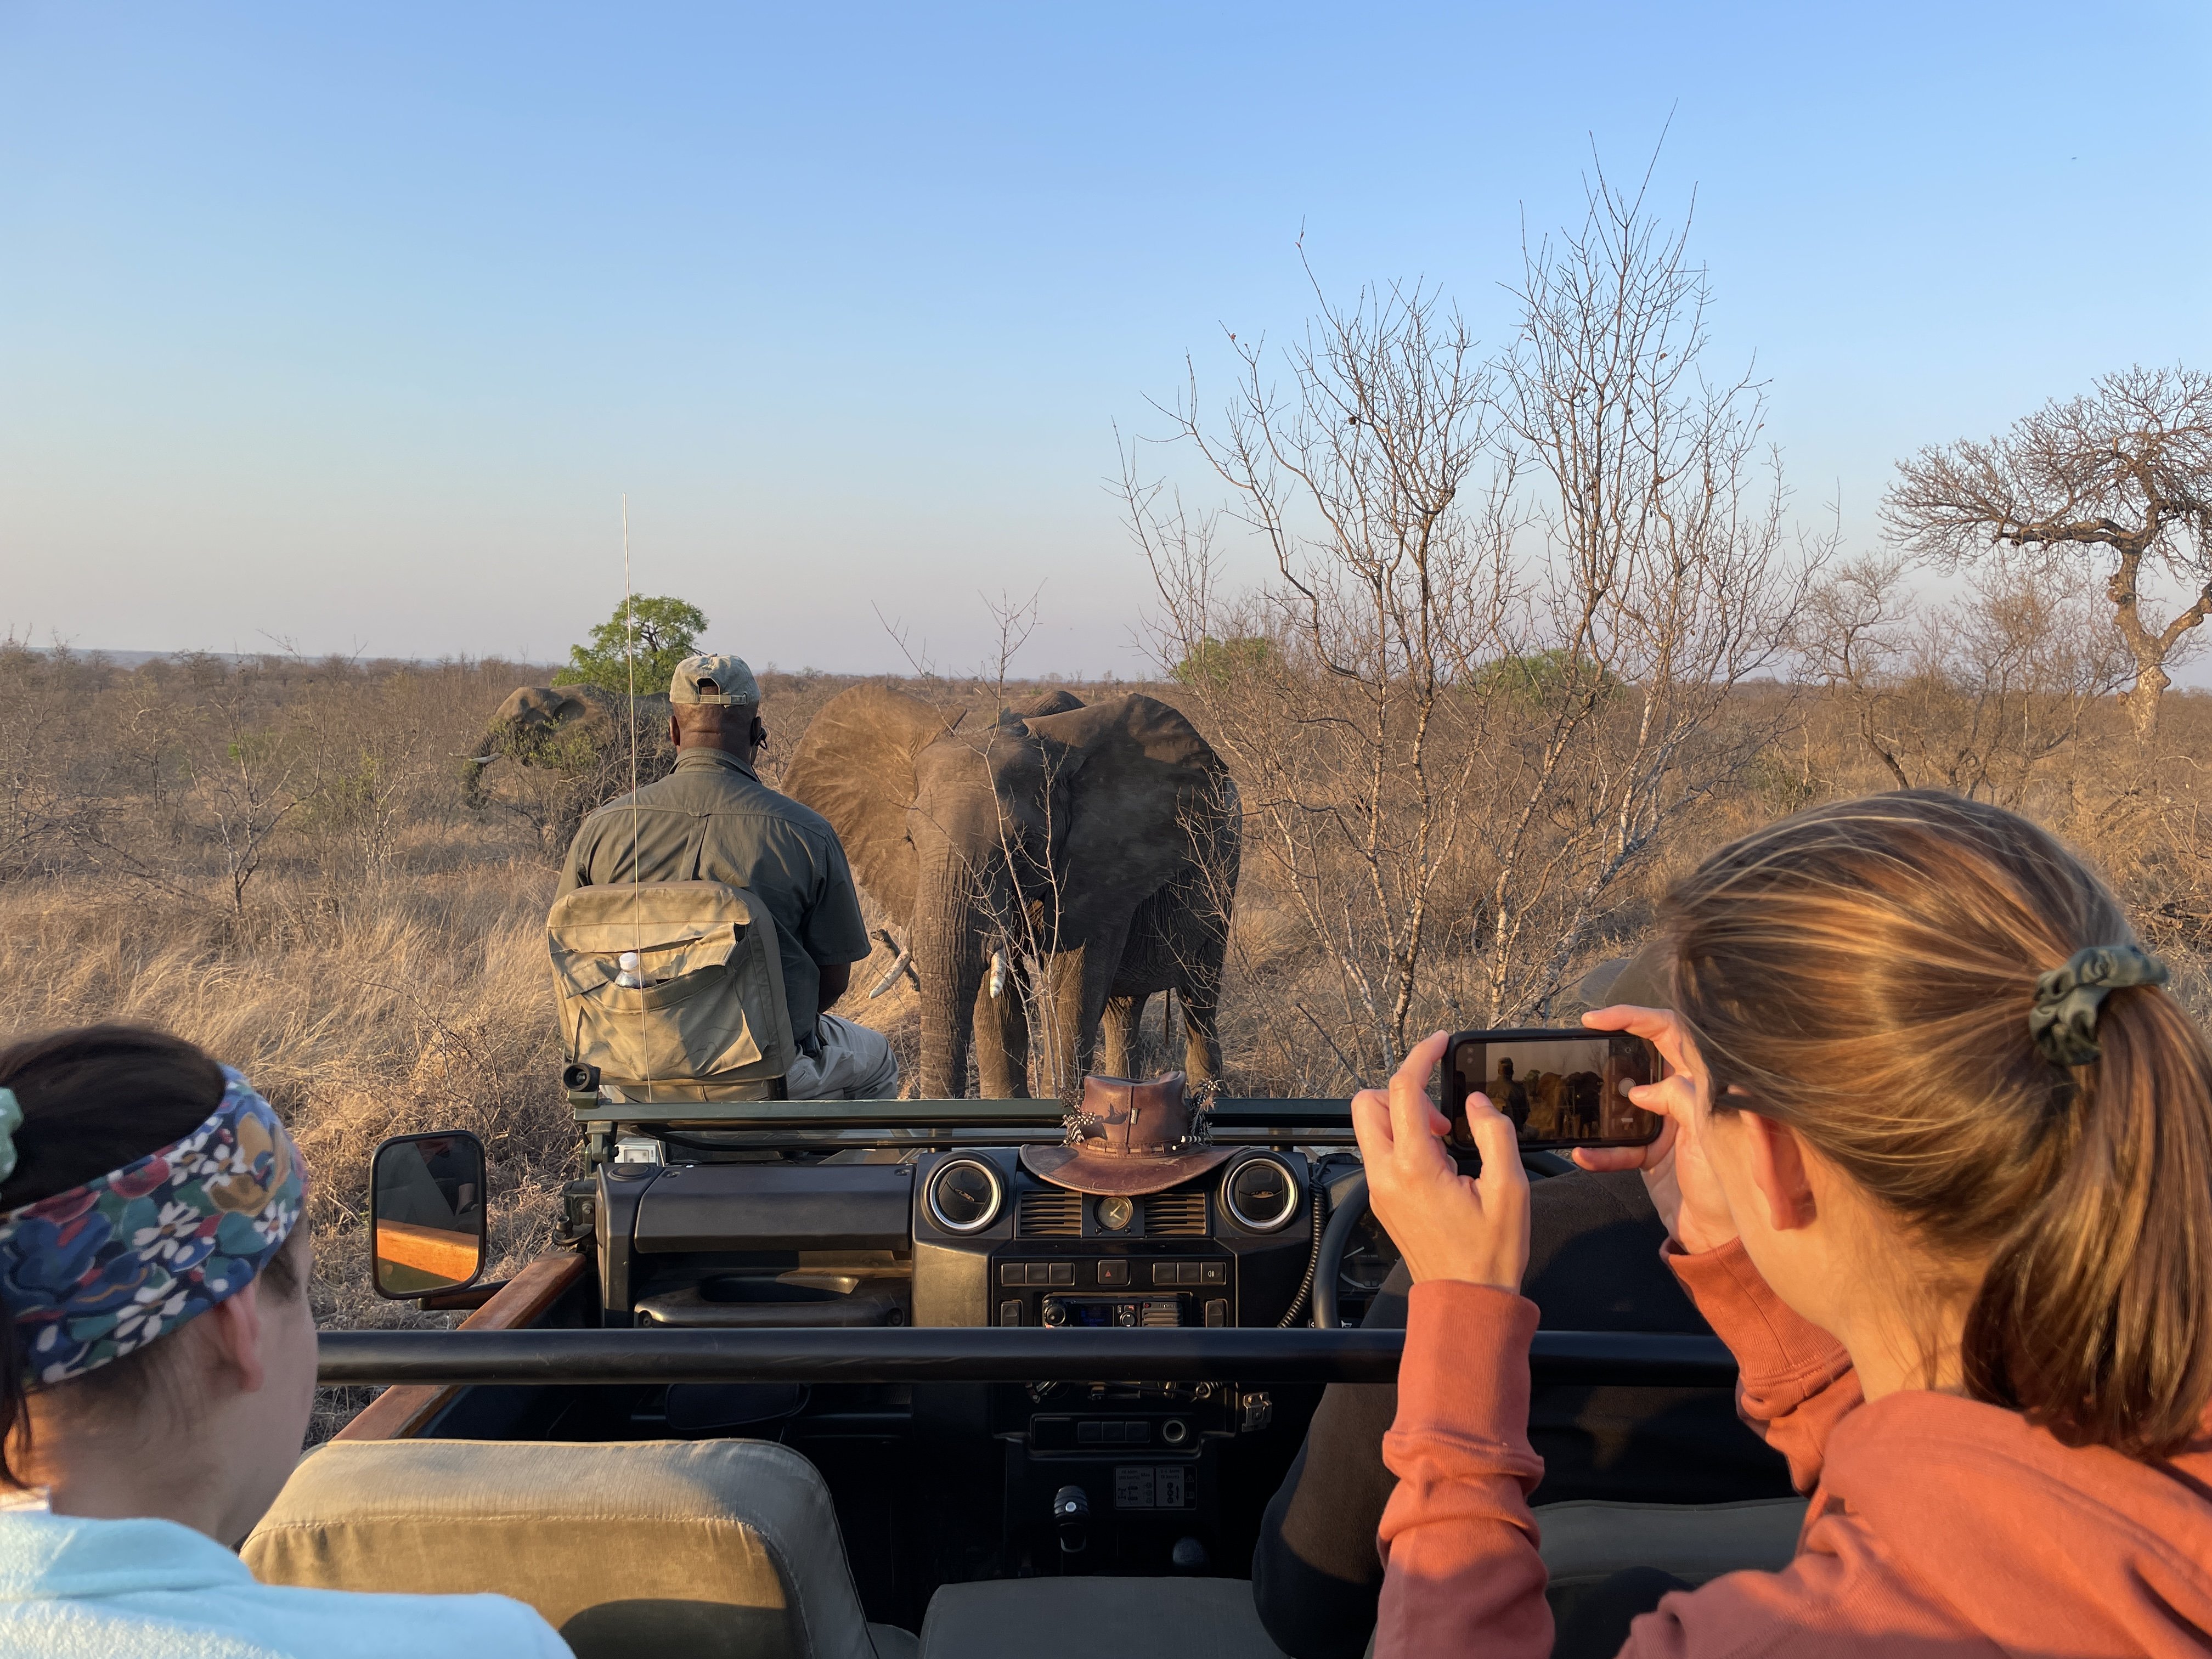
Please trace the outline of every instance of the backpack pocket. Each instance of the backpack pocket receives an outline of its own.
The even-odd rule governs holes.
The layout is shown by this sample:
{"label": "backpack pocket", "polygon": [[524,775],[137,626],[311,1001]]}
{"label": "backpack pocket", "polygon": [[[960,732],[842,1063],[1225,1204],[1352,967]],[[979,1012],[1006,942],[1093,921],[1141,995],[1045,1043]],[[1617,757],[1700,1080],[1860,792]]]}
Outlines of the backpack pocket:
{"label": "backpack pocket", "polygon": [[[720,883],[690,882],[578,889],[557,902],[547,924],[557,1008],[567,1057],[599,1067],[604,1083],[648,1093],[658,1085],[747,1082],[784,1075],[793,1052],[774,923],[751,894]],[[626,954],[635,957],[635,970],[624,971]]]}

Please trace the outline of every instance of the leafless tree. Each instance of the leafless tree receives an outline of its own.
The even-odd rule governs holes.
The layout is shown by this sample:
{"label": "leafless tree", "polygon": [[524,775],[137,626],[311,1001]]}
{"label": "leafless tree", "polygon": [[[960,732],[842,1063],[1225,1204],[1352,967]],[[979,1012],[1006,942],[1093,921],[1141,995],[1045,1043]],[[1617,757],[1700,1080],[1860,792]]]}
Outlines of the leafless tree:
{"label": "leafless tree", "polygon": [[[2147,370],[2139,367],[2101,379],[2089,395],[2051,403],[1997,438],[1929,447],[1903,464],[1883,506],[1884,521],[1899,545],[1951,568],[1982,562],[1995,550],[2021,550],[2046,568],[2072,559],[2110,560],[2103,573],[2112,615],[2135,665],[2125,705],[2139,741],[2151,739],[2171,666],[2212,609],[2212,374],[2180,368]],[[2145,578],[2162,574],[2180,583],[2191,598],[2161,625],[2142,610]]]}
{"label": "leafless tree", "polygon": [[2018,807],[2049,763],[2076,749],[2097,701],[2126,682],[2130,666],[2125,643],[2083,573],[2026,568],[2016,562],[1992,562],[1976,568],[1963,592],[1944,600],[1915,588],[1902,557],[1878,554],[1845,562],[1814,591],[1808,605],[1799,646],[1801,666],[1846,714],[1861,742],[1899,787],[1935,787]]}
{"label": "leafless tree", "polygon": [[1847,709],[1859,739],[1900,789],[1913,787],[1899,757],[1885,713],[1903,660],[1911,646],[1913,592],[1907,579],[1906,562],[1899,556],[1863,555],[1840,563],[1808,593],[1795,644],[1802,673]]}
{"label": "leafless tree", "polygon": [[[1344,1073],[1367,1076],[1402,1053],[1415,1008],[1493,1023],[1544,1013],[1613,910],[1625,878],[1759,752],[1780,718],[1729,716],[1730,690],[1778,660],[1803,592],[1803,560],[1786,530],[1778,470],[1762,447],[1759,391],[1747,377],[1712,386],[1700,376],[1706,279],[1686,258],[1686,227],[1671,230],[1597,173],[1581,228],[1527,249],[1516,339],[1502,357],[1483,359],[1463,320],[1431,289],[1389,288],[1340,307],[1316,289],[1317,316],[1283,358],[1279,392],[1262,343],[1237,341],[1237,396],[1218,422],[1201,416],[1194,386],[1169,410],[1175,431],[1230,490],[1224,513],[1194,512],[1126,453],[1121,488],[1130,523],[1160,592],[1153,649],[1188,689],[1243,791],[1247,848],[1332,972],[1333,1010],[1291,993],[1285,1007],[1333,1046]],[[1231,524],[1255,532],[1271,556],[1274,578],[1251,592],[1224,591],[1223,531]]]}
{"label": "leafless tree", "polygon": [[1572,962],[1614,902],[1619,884],[1681,821],[1736,781],[1784,723],[1786,698],[1730,719],[1735,690],[1781,659],[1822,548],[1791,534],[1779,457],[1765,441],[1763,387],[1751,374],[1706,378],[1708,276],[1688,256],[1689,216],[1670,226],[1646,204],[1651,174],[1624,191],[1594,166],[1582,225],[1524,250],[1520,328],[1503,365],[1506,441],[1543,487],[1537,513],[1544,542],[1528,637],[1550,667],[1540,714],[1515,749],[1484,751],[1498,765],[1492,795],[1516,805],[1490,817],[1491,894],[1477,924],[1489,1018],[1518,1017],[1547,1010]]}
{"label": "leafless tree", "polygon": [[1463,828],[1484,703],[1457,692],[1454,672],[1499,632],[1512,601],[1510,470],[1492,443],[1493,377],[1464,320],[1431,289],[1395,286],[1338,307],[1316,288],[1318,315],[1284,356],[1289,393],[1279,395],[1264,342],[1232,340],[1241,369],[1235,399],[1218,425],[1201,417],[1194,383],[1170,411],[1176,431],[1231,490],[1230,514],[1262,539],[1276,574],[1232,627],[1220,593],[1213,520],[1189,515],[1126,455],[1122,488],[1132,527],[1152,564],[1164,603],[1155,647],[1204,706],[1211,738],[1237,775],[1247,829],[1246,855],[1270,865],[1335,977],[1332,1017],[1297,1005],[1315,1030],[1358,1033],[1338,1058],[1354,1076],[1402,1054],[1425,954],[1437,925],[1434,901]]}

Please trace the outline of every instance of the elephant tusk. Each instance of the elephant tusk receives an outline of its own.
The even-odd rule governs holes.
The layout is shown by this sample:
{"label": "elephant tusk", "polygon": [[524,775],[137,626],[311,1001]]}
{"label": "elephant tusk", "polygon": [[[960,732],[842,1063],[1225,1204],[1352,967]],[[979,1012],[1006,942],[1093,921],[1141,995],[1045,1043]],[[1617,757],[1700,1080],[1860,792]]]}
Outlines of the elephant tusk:
{"label": "elephant tusk", "polygon": [[1007,974],[1007,962],[1004,951],[994,951],[991,962],[991,973],[989,983],[989,994],[994,1000],[1000,999],[1004,992]]}
{"label": "elephant tusk", "polygon": [[908,946],[900,945],[884,929],[877,929],[875,936],[886,945],[894,947],[896,953],[895,959],[876,986],[867,994],[871,1001],[884,995],[892,988],[902,974],[914,981],[918,990],[920,981],[911,965],[911,953]]}
{"label": "elephant tusk", "polygon": [[455,756],[454,758],[461,758],[467,763],[474,765],[485,765],[490,763],[499,757],[495,753],[479,756]]}

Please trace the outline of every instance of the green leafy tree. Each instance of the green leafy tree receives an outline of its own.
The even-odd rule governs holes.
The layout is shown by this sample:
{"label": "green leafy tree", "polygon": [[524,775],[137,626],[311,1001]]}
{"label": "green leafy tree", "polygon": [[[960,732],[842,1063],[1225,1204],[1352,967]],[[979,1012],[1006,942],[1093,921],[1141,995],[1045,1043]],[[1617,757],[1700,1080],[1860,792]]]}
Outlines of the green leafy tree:
{"label": "green leafy tree", "polygon": [[1173,678],[1185,686],[1221,689],[1242,677],[1262,670],[1276,659],[1274,642],[1264,637],[1247,636],[1220,640],[1208,635],[1198,641],[1170,671]]}
{"label": "green leafy tree", "polygon": [[[674,597],[641,597],[617,604],[609,621],[592,629],[589,644],[571,647],[569,665],[555,673],[556,684],[585,684],[617,694],[627,693],[633,687],[629,648],[635,645],[635,687],[640,695],[665,692],[676,665],[696,650],[696,640],[708,627],[708,618],[696,606]],[[629,627],[634,616],[635,633],[633,641]]]}
{"label": "green leafy tree", "polygon": [[1599,702],[1611,698],[1623,685],[1619,678],[1597,662],[1560,647],[1536,653],[1498,658],[1483,665],[1474,676],[1474,690],[1485,699],[1503,698],[1533,708],[1557,708],[1571,698],[1593,695]]}

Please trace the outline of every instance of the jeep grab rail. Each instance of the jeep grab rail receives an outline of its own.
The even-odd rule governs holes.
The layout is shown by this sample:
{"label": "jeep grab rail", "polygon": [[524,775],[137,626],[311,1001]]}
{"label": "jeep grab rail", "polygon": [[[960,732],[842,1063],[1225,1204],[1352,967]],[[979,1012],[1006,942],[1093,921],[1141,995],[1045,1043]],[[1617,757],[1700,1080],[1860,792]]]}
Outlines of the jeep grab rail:
{"label": "jeep grab rail", "polygon": [[[397,1384],[528,1386],[750,1382],[909,1383],[1089,1380],[1269,1382],[1394,1382],[1404,1342],[1401,1330],[885,1328],[713,1330],[644,1328],[323,1332],[318,1374],[324,1385]],[[1538,1382],[1625,1386],[1731,1387],[1736,1380],[1735,1361],[1718,1339],[1694,1334],[1538,1331],[1532,1344],[1531,1371]]]}
{"label": "jeep grab rail", "polygon": [[[1064,1133],[1063,1104],[1054,1099],[966,1099],[884,1101],[637,1101],[605,1097],[584,1104],[585,1097],[571,1096],[574,1121],[593,1133],[604,1133],[617,1122],[790,1136],[794,1148],[815,1139],[844,1145],[952,1146],[1058,1142]],[[1354,1145],[1348,1097],[1221,1097],[1210,1108],[1212,1134],[1218,1145]]]}

